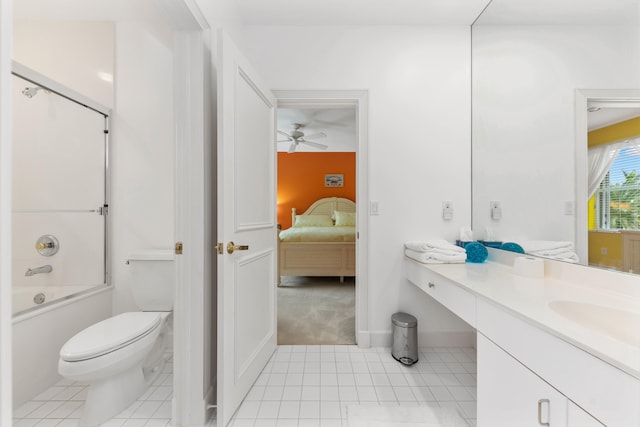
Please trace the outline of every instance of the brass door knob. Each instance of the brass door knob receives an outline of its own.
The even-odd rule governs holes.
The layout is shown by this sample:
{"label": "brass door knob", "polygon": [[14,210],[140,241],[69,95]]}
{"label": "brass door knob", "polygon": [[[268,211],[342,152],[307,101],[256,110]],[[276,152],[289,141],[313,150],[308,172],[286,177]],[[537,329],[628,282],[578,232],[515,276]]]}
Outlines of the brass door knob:
{"label": "brass door knob", "polygon": [[248,250],[250,246],[246,245],[235,245],[233,241],[232,241],[227,244],[227,252],[230,254],[237,250]]}

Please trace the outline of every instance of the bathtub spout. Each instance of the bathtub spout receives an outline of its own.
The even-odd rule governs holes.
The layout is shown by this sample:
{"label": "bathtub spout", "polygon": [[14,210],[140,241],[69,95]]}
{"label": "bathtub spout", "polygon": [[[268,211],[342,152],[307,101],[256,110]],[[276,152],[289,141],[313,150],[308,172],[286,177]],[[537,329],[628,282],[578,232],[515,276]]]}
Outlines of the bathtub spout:
{"label": "bathtub spout", "polygon": [[28,268],[26,272],[25,271],[25,276],[32,276],[36,274],[46,273],[50,273],[52,270],[52,266],[50,265],[44,265],[44,266],[33,268],[34,269]]}

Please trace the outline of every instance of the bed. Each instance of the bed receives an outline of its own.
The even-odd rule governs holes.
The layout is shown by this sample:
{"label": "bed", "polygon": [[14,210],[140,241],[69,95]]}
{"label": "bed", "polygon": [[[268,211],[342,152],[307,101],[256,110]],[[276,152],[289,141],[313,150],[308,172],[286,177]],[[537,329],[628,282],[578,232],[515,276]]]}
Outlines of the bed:
{"label": "bed", "polygon": [[292,208],[292,227],[279,232],[278,245],[278,286],[282,276],[316,276],[339,277],[342,283],[345,276],[356,276],[355,266],[356,262],[355,250],[356,232],[355,221],[356,203],[346,198],[331,197],[317,200],[303,214],[297,214],[296,208]]}

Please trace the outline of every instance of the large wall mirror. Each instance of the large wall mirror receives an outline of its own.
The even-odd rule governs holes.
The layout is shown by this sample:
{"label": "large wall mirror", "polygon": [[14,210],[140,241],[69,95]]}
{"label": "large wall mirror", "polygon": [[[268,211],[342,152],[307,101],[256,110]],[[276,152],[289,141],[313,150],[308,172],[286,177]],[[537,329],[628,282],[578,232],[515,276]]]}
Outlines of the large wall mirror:
{"label": "large wall mirror", "polygon": [[[518,243],[528,251],[540,250],[557,259],[632,272],[634,268],[623,264],[623,234],[636,234],[629,222],[617,221],[614,228],[598,229],[595,218],[596,208],[603,212],[605,199],[587,196],[589,132],[632,120],[624,134],[613,134],[614,128],[605,129],[610,135],[607,144],[625,140],[629,146],[640,133],[640,108],[640,2],[636,0],[537,0],[493,0],[472,27],[472,214],[474,238]],[[626,199],[617,201],[617,206],[607,199],[609,211],[632,206],[634,178],[612,183],[627,187]],[[620,242],[594,240],[594,236],[620,238]],[[636,211],[625,213],[640,218],[640,202]],[[640,242],[626,245],[639,247],[636,257],[640,259]],[[628,156],[635,155],[634,149],[629,149]],[[640,182],[640,165],[636,171]],[[640,184],[636,190],[640,200]]]}

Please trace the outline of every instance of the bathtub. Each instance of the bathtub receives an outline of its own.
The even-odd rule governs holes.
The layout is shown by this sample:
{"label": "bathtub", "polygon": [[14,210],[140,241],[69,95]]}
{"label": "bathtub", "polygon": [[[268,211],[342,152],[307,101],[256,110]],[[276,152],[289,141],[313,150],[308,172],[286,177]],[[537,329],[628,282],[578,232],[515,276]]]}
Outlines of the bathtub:
{"label": "bathtub", "polygon": [[[80,331],[93,324],[110,317],[112,313],[112,286],[92,287],[22,287],[18,286],[14,291],[14,311],[12,335],[13,377],[13,407],[17,408],[25,402],[33,398],[60,380],[57,370],[60,349],[67,340]],[[33,298],[40,293],[44,294],[45,301],[41,304],[35,304]],[[73,289],[73,296],[68,292]]]}
{"label": "bathtub", "polygon": [[80,296],[90,290],[95,289],[95,286],[17,286],[13,288],[12,310],[13,316],[21,316],[37,309],[44,309],[51,305],[76,296]]}

